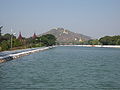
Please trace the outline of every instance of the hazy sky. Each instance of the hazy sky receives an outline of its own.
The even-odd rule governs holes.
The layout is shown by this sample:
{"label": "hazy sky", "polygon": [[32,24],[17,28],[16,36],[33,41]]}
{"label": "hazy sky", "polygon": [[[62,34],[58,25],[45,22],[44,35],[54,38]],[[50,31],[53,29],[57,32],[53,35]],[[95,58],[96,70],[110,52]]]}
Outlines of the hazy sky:
{"label": "hazy sky", "polygon": [[4,33],[10,32],[11,27],[18,36],[19,31],[21,31],[23,36],[27,36],[28,37],[32,35],[35,31],[38,34],[45,32],[53,28],[62,27],[66,29],[68,29],[74,32],[76,32],[90,36],[96,38],[106,35],[120,35],[120,0],[0,0],[0,25],[4,25],[3,32]]}

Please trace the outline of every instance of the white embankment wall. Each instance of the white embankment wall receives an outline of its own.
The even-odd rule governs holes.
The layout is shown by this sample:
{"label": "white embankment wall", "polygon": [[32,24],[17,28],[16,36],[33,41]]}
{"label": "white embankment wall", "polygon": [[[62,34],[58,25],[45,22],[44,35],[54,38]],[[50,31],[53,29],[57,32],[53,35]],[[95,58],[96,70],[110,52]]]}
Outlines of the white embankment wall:
{"label": "white embankment wall", "polygon": [[48,47],[38,48],[34,50],[26,51],[14,54],[10,54],[6,56],[0,57],[0,63],[1,63],[12,60],[17,58],[21,58],[20,57],[28,55],[33,53],[42,51],[53,48],[53,47],[57,47],[55,46],[52,46]]}
{"label": "white embankment wall", "polygon": [[110,48],[120,48],[120,45],[59,45],[62,46],[74,46],[87,47],[97,47]]}

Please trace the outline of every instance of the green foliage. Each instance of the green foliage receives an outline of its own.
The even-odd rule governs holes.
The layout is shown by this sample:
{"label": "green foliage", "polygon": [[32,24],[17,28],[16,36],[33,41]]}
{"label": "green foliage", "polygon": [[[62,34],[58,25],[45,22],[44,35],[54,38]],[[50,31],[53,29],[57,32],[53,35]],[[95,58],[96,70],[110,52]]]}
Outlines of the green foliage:
{"label": "green foliage", "polygon": [[32,47],[42,47],[42,44],[38,43],[39,44],[33,44]]}
{"label": "green foliage", "polygon": [[50,34],[47,34],[40,37],[41,38],[41,42],[46,46],[51,46],[56,44],[56,37],[54,35]]}
{"label": "green foliage", "polygon": [[119,38],[116,42],[116,45],[120,45],[120,39]]}
{"label": "green foliage", "polygon": [[8,50],[10,47],[10,43],[9,45],[8,41],[5,41],[5,40],[1,42],[0,46],[2,51],[4,50]]}
{"label": "green foliage", "polygon": [[1,36],[0,37],[0,43],[5,40],[7,40],[5,37]]}
{"label": "green foliage", "polygon": [[80,42],[80,45],[100,45],[101,44],[98,39],[90,39],[92,40],[84,41]]}
{"label": "green foliage", "polygon": [[67,42],[69,43],[63,42],[59,44],[63,45],[67,45],[65,44],[70,45],[100,45],[100,43],[98,39],[93,40],[95,39],[93,39],[91,40],[78,42]]}
{"label": "green foliage", "polygon": [[104,45],[120,45],[120,36],[119,35],[117,36],[106,36],[99,39],[100,43],[102,43]]}
{"label": "green foliage", "polygon": [[111,43],[111,37],[110,36],[106,36],[99,39],[99,41],[104,45],[110,45]]}
{"label": "green foliage", "polygon": [[[4,41],[5,40],[10,40],[11,38],[11,34],[8,33],[2,36],[0,36],[0,42]],[[16,38],[13,34],[12,37],[13,39],[17,39]]]}
{"label": "green foliage", "polygon": [[22,45],[22,42],[17,39],[13,39],[13,47],[17,47]]}
{"label": "green foliage", "polygon": [[100,43],[98,39],[94,39],[96,40],[89,40],[88,43],[90,45],[99,45]]}
{"label": "green foliage", "polygon": [[26,48],[31,47],[29,48],[36,47],[47,46],[51,46],[56,44],[56,39],[54,35],[50,34],[44,35],[40,37],[32,38],[33,37],[29,38],[22,38],[22,40],[15,39],[17,38],[15,36],[8,33],[7,34],[0,36],[0,51],[7,50],[9,50],[11,46],[11,37],[12,39],[12,45],[13,49],[22,48]]}
{"label": "green foliage", "polygon": [[47,35],[43,35],[39,37],[34,38],[30,37],[32,38],[27,38],[26,41],[27,47],[36,47],[47,46],[51,46],[56,44],[56,39],[54,35],[50,34],[45,34]]}
{"label": "green foliage", "polygon": [[12,39],[11,38],[11,36],[14,40],[15,39],[17,38],[15,36],[8,33],[3,36],[3,37],[8,40]]}
{"label": "green foliage", "polygon": [[33,43],[33,39],[30,37],[31,38],[27,38],[26,41],[27,44]]}

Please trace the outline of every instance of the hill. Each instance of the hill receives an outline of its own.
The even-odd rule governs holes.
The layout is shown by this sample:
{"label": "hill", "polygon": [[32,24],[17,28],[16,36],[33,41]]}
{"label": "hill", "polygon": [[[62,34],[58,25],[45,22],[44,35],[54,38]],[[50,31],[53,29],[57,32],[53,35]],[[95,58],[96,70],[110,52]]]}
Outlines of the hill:
{"label": "hill", "polygon": [[92,39],[88,36],[81,34],[72,32],[63,28],[59,28],[55,29],[51,29],[51,30],[47,32],[42,34],[43,35],[47,34],[51,34],[55,36],[57,38],[57,42],[60,43],[78,43],[84,41],[86,41]]}

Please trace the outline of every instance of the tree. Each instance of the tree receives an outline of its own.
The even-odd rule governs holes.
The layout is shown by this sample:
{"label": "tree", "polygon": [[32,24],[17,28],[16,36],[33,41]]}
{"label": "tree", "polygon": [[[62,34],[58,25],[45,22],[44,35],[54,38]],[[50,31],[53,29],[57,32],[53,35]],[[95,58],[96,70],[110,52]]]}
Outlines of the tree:
{"label": "tree", "polygon": [[[11,34],[8,33],[2,36],[0,36],[0,42],[4,41],[5,39],[6,41],[11,39]],[[13,39],[17,38],[13,35],[13,37],[12,35]]]}
{"label": "tree", "polygon": [[[3,36],[3,37],[7,39],[8,40],[12,39],[11,38],[11,34],[8,33]],[[13,39],[16,38],[13,34],[12,37]]]}
{"label": "tree", "polygon": [[22,45],[22,42],[17,39],[13,39],[13,47],[17,47]]}
{"label": "tree", "polygon": [[107,36],[103,37],[99,39],[100,43],[102,43],[104,45],[111,45],[112,43],[112,38],[110,36]]}
{"label": "tree", "polygon": [[41,42],[46,46],[51,46],[56,44],[56,37],[54,35],[50,34],[45,34],[47,35],[42,35],[41,38]]}
{"label": "tree", "polygon": [[119,43],[120,36],[119,35],[117,36],[106,36],[99,39],[100,42],[104,45],[118,45]]}
{"label": "tree", "polygon": [[120,45],[120,39],[118,39],[116,43],[116,45]]}
{"label": "tree", "polygon": [[3,51],[4,50],[8,50],[10,47],[10,43],[9,45],[8,41],[5,41],[5,40],[1,42],[0,47],[1,45],[1,50]]}
{"label": "tree", "polygon": [[7,40],[5,37],[1,36],[0,37],[0,43],[5,40]]}

